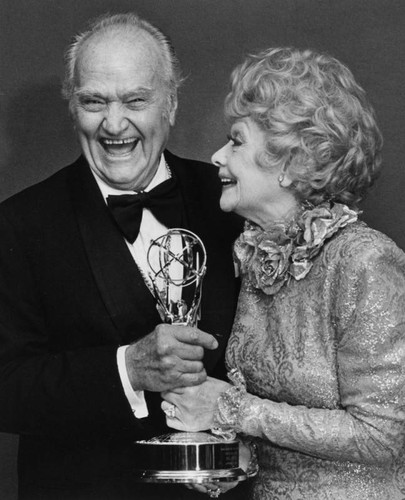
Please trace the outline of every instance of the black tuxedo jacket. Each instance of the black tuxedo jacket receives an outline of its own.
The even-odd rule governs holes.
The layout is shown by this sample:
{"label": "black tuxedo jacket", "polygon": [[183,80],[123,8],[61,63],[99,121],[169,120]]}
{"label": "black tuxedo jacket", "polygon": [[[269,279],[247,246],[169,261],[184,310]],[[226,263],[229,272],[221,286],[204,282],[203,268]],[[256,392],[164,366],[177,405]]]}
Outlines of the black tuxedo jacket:
{"label": "black tuxedo jacket", "polygon": [[[158,394],[146,393],[150,416],[144,419],[135,419],[123,391],[117,369],[116,354],[117,346],[127,344],[149,333],[160,321],[153,297],[146,286],[104,201],[86,161],[80,157],[75,163],[61,170],[48,179],[3,202],[0,207],[0,430],[20,434],[19,467],[20,499],[72,499],[179,498],[181,494],[166,486],[164,491],[153,485],[134,486],[131,473],[138,457],[133,456],[133,441],[166,432]],[[232,243],[242,227],[239,219],[221,212],[219,205],[220,185],[215,167],[199,162],[181,159],[165,151],[165,157],[180,186],[184,204],[185,226],[200,236],[207,248],[208,268],[203,288],[201,329],[216,336],[220,348],[206,354],[205,365],[209,373],[223,374],[223,353],[233,318],[237,290],[232,261]]]}

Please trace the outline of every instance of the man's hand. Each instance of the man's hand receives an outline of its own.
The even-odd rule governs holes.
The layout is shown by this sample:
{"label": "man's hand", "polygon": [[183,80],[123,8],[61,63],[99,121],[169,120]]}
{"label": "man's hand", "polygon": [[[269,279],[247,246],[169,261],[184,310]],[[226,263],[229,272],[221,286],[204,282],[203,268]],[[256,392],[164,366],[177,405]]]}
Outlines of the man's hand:
{"label": "man's hand", "polygon": [[198,385],[205,381],[207,376],[203,363],[204,349],[216,349],[219,345],[213,336],[195,328],[179,325],[160,324],[156,327],[154,331],[128,347],[125,356],[126,366],[130,382],[134,390],[142,390],[160,392],[183,387]]}

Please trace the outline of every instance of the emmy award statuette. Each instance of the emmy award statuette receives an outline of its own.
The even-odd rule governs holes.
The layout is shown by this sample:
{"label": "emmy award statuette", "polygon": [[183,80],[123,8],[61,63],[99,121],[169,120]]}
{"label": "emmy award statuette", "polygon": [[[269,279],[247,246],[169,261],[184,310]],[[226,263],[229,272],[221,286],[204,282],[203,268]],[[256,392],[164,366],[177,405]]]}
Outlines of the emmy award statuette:
{"label": "emmy award statuette", "polygon": [[[137,471],[137,479],[142,482],[165,483],[210,483],[220,481],[240,481],[246,479],[246,474],[239,467],[239,443],[235,440],[228,440],[208,432],[176,432],[134,443],[141,457],[145,468]],[[151,271],[152,287],[159,313],[164,322],[195,326],[199,318],[203,278],[206,271],[206,251],[200,238],[190,231],[183,229],[171,229],[164,235],[152,241],[148,253],[148,261]]]}

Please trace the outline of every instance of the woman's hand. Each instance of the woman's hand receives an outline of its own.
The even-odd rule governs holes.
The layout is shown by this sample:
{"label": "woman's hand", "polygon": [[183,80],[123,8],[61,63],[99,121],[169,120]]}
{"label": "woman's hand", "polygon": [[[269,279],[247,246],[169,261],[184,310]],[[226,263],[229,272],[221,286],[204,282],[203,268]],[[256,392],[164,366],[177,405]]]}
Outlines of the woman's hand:
{"label": "woman's hand", "polygon": [[166,422],[168,426],[180,431],[195,432],[210,429],[213,425],[213,417],[217,400],[221,393],[232,386],[226,382],[214,378],[208,377],[206,381],[197,386],[180,388],[160,393],[163,399],[162,408],[166,415]]}

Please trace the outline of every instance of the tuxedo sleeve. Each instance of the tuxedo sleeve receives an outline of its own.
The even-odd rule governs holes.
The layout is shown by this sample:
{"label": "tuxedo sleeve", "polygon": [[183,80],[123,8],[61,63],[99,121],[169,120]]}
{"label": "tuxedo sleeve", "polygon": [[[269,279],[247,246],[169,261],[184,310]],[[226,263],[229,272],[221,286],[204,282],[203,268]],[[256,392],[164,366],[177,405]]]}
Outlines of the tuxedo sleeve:
{"label": "tuxedo sleeve", "polygon": [[72,439],[82,436],[117,435],[136,436],[145,434],[144,422],[133,418],[132,412],[123,390],[118,372],[116,359],[117,345],[92,345],[59,352],[51,349],[50,337],[52,336],[42,304],[43,290],[39,290],[31,269],[26,247],[21,240],[21,234],[16,235],[11,224],[0,213],[0,431],[36,435],[49,435]]}

